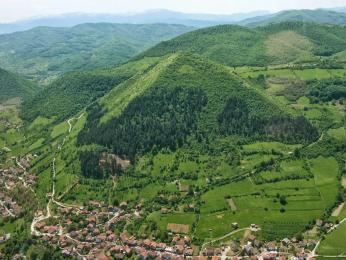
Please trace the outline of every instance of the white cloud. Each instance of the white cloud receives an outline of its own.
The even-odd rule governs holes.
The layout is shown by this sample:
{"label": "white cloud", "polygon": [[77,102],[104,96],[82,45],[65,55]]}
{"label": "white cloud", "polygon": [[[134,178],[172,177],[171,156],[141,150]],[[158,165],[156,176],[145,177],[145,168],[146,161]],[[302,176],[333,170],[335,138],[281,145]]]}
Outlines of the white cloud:
{"label": "white cloud", "polygon": [[229,14],[239,12],[245,12],[257,10],[264,10],[277,11],[285,9],[299,9],[308,8],[310,9],[324,7],[346,6],[346,0],[0,0],[0,22],[13,21],[35,16],[44,16],[64,13],[77,12],[100,13],[116,13],[137,12],[152,9],[168,9],[194,13],[198,12],[205,13],[218,13]]}

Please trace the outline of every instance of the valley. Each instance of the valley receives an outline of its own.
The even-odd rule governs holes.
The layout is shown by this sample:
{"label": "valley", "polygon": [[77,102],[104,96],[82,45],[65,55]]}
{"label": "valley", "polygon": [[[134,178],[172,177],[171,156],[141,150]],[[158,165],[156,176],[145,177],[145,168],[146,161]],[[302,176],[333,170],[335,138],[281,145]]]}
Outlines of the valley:
{"label": "valley", "polygon": [[[345,123],[346,99],[346,30],[344,26],[285,21],[263,27],[250,28],[233,25],[223,25],[187,32],[193,28],[184,28],[187,33],[149,48],[147,43],[120,62],[100,62],[100,66],[81,66],[81,70],[64,68],[48,73],[28,72],[17,67],[22,73],[42,84],[47,80],[49,84],[27,95],[4,95],[0,111],[0,258],[9,259],[14,256],[36,259],[91,259],[205,259],[213,257],[220,259],[303,259],[346,258],[346,210],[345,206],[346,140]],[[15,87],[21,89],[32,85],[26,81],[5,77],[7,81],[27,83]]]}

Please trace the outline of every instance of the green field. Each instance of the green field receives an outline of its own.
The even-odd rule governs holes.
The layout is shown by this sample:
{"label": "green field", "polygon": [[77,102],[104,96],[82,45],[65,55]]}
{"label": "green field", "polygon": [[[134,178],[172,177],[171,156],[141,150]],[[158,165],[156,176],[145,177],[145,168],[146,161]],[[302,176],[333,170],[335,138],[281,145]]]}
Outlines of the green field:
{"label": "green field", "polygon": [[326,238],[321,242],[319,248],[318,246],[317,254],[321,255],[332,256],[345,255],[346,253],[346,242],[345,244],[346,238],[346,227],[345,223],[343,223],[335,230],[330,234],[326,235]]}

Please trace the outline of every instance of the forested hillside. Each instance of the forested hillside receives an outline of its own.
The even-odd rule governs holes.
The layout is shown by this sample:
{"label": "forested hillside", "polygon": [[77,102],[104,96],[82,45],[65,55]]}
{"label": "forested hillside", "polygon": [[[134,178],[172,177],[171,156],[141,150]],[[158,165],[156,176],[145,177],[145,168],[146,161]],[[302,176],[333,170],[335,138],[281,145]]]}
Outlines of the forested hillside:
{"label": "forested hillside", "polygon": [[240,22],[240,24],[252,27],[268,25],[274,23],[278,23],[290,21],[296,21],[314,23],[324,24],[328,24],[345,25],[346,23],[346,15],[345,13],[326,10],[324,9],[319,9],[315,10],[290,10],[268,15],[260,16],[247,19]]}
{"label": "forested hillside", "polygon": [[40,27],[27,31],[14,33],[10,34],[0,35],[0,66],[6,69],[17,72],[44,83],[49,79],[54,78],[58,75],[71,71],[88,70],[98,68],[113,66],[124,62],[135,55],[144,50],[163,40],[167,40],[188,31],[194,28],[180,25],[156,24],[141,25],[119,24],[99,23],[101,24],[84,24],[69,28],[58,28]]}
{"label": "forested hillside", "polygon": [[32,96],[40,90],[40,88],[35,84],[27,80],[26,80],[20,76],[9,72],[0,68],[0,103],[8,100],[12,98],[17,98],[24,99],[28,98]]}
{"label": "forested hillside", "polygon": [[169,41],[163,42],[139,55],[139,57],[150,56],[160,56],[169,53],[173,53],[181,50],[199,54],[229,66],[266,66],[272,64],[281,64],[289,62],[297,63],[312,62],[320,62],[321,56],[327,58],[332,55],[342,51],[346,49],[346,27],[297,22],[284,22],[281,23],[253,29],[232,25],[223,25],[194,31],[183,35]]}
{"label": "forested hillside", "polygon": [[144,71],[155,63],[157,59],[145,59],[142,61],[130,62],[119,67],[89,71],[79,72],[72,72],[60,77],[54,81],[44,89],[31,98],[26,100],[23,104],[22,113],[23,120],[32,121],[39,116],[50,118],[54,118],[59,121],[63,120],[83,109],[98,98],[103,96],[108,91],[122,82],[130,78],[136,74]]}
{"label": "forested hillside", "polygon": [[[78,144],[89,144],[96,143],[109,148],[117,155],[135,161],[136,156],[150,152],[154,147],[159,150],[164,149],[175,150],[185,145],[189,136],[197,142],[201,143],[227,136],[237,136],[246,143],[254,140],[271,141],[279,141],[285,143],[309,143],[318,138],[318,131],[303,117],[293,117],[251,89],[247,88],[242,82],[231,76],[226,68],[195,56],[183,53],[168,58],[173,60],[154,80],[148,84],[141,79],[140,83],[146,86],[140,95],[129,100],[119,117],[115,117],[108,121],[100,123],[105,114],[113,114],[107,107],[108,102],[115,102],[111,98],[106,96],[105,108],[99,105],[92,106],[88,111],[89,116],[85,128],[78,137]],[[132,88],[128,86],[124,91],[130,95]],[[161,66],[168,61],[163,61],[156,66]],[[117,95],[127,95],[117,91]]]}

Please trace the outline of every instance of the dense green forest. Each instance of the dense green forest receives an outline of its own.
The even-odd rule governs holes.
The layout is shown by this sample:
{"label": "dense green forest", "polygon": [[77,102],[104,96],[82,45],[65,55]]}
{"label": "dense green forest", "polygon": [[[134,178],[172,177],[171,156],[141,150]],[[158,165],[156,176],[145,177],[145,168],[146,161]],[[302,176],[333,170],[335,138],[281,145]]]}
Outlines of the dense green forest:
{"label": "dense green forest", "polygon": [[0,68],[0,103],[8,100],[12,98],[17,98],[25,99],[31,97],[40,90],[39,86],[38,86],[34,83],[24,79],[24,78],[16,74],[12,73],[9,72]]}
{"label": "dense green forest", "polygon": [[289,21],[296,21],[313,23],[342,25],[346,24],[346,14],[344,13],[327,10],[320,9],[314,10],[291,10],[279,12],[279,13],[262,16],[246,19],[240,22],[241,25],[245,25],[251,27],[264,26],[275,23],[279,23]]}
{"label": "dense green forest", "polygon": [[226,135],[239,135],[244,136],[253,140],[259,139],[270,141],[270,140],[283,142],[284,143],[300,143],[307,144],[318,138],[318,131],[303,117],[292,118],[288,116],[278,116],[280,115],[269,116],[266,118],[257,116],[255,117],[250,117],[249,109],[246,103],[240,99],[236,98],[231,98],[227,103],[225,108],[219,116],[220,132]]}
{"label": "dense green forest", "polygon": [[319,101],[326,102],[334,100],[346,99],[346,81],[343,79],[329,79],[327,80],[313,80],[308,82],[308,89],[309,93],[308,94],[313,102],[317,102]]}
{"label": "dense green forest", "polygon": [[98,107],[93,108],[94,111],[89,111],[89,116],[85,132],[81,132],[78,139],[78,144],[91,143],[97,143],[109,148],[116,154],[134,160],[136,154],[150,152],[155,146],[159,151],[163,148],[167,148],[173,151],[184,144],[187,136],[194,130],[198,115],[207,102],[207,97],[200,89],[174,88],[170,89],[158,88],[152,88],[148,94],[138,97],[133,100],[119,117],[97,127],[100,113]]}
{"label": "dense green forest", "polygon": [[311,23],[295,22],[284,22],[277,24],[272,24],[264,27],[255,28],[251,29],[234,25],[223,25],[202,29],[187,33],[172,40],[163,42],[139,55],[138,58],[149,56],[159,56],[180,51],[186,51],[202,55],[218,62],[231,66],[266,66],[272,64],[291,62],[295,62],[299,63],[309,61],[319,62],[321,56],[330,56],[346,49],[346,28],[341,26],[325,25],[320,25]]}
{"label": "dense green forest", "polygon": [[193,29],[193,28],[180,25],[152,24],[146,25],[115,24],[100,23],[102,24],[84,24],[69,28],[58,28],[40,27],[27,31],[14,33],[10,34],[0,35],[0,66],[6,69],[20,73],[45,84],[50,81],[50,79],[67,72],[74,71],[92,70],[96,68],[109,67],[125,62],[131,57],[161,41],[169,39]]}

